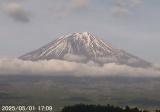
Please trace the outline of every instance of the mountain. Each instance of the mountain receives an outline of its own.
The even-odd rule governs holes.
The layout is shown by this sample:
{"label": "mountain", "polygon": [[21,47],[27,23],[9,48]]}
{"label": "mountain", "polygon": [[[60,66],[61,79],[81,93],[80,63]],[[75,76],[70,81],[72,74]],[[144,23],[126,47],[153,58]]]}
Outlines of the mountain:
{"label": "mountain", "polygon": [[131,66],[140,67],[147,67],[151,65],[152,64],[148,62],[143,60],[138,57],[128,53],[127,52],[123,50],[118,48],[110,43],[107,42],[87,32],[80,32],[82,33],[78,33],[68,34],[63,36],[38,49],[19,57],[20,59],[25,60],[37,61],[40,60],[49,60],[54,59],[65,60],[70,61],[87,62],[90,60],[95,61],[93,62],[99,63],[101,64],[115,62],[113,63],[123,64]]}

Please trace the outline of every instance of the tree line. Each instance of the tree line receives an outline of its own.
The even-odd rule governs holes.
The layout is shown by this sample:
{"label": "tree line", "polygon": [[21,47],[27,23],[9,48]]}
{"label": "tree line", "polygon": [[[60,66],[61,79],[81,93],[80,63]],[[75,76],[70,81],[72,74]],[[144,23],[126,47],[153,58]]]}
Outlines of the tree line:
{"label": "tree line", "polygon": [[[61,112],[151,112],[146,110],[141,110],[136,107],[134,108],[130,108],[132,107],[127,106],[124,108],[116,106],[110,105],[109,104],[105,106],[99,105],[91,105],[79,104],[75,104],[77,105],[69,106],[65,106],[62,110]],[[156,110],[155,112],[160,112],[160,110]]]}

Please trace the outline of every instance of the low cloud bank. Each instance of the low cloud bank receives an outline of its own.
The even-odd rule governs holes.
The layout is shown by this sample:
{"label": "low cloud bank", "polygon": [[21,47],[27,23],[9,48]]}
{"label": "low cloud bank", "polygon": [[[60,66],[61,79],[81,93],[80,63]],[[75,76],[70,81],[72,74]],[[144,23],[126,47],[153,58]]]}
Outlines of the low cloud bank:
{"label": "low cloud bank", "polygon": [[15,58],[11,58],[1,57],[0,60],[0,75],[44,75],[62,76],[67,75],[75,76],[79,77],[88,76],[94,77],[105,76],[122,76],[141,77],[160,77],[160,65],[157,64],[152,66],[153,67],[145,68],[134,68],[129,66],[123,65],[118,65],[114,63],[111,63],[105,64],[102,66],[100,66],[92,61],[88,61],[88,63],[87,64],[72,62],[65,61],[59,60],[52,60],[46,61],[48,60],[43,60],[35,62],[29,61],[25,61]]}

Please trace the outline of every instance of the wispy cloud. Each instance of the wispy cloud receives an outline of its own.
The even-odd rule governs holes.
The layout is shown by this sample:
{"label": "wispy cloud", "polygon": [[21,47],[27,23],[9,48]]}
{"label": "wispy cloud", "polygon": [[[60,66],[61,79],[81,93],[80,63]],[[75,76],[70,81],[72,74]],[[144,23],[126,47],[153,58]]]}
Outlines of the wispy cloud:
{"label": "wispy cloud", "polygon": [[132,4],[136,6],[140,5],[143,1],[144,0],[130,0],[131,4]]}
{"label": "wispy cloud", "polygon": [[121,6],[116,6],[110,9],[112,16],[116,17],[114,16],[118,17],[117,16],[119,17],[120,16],[126,16],[130,15],[128,16],[132,15],[132,14],[129,9],[126,8]]}
{"label": "wispy cloud", "polygon": [[31,14],[19,4],[15,3],[10,3],[8,4],[3,7],[3,11],[6,15],[10,17],[14,20],[18,22],[20,22],[25,23],[30,22]]}
{"label": "wispy cloud", "polygon": [[69,8],[74,11],[85,9],[89,7],[89,1],[87,0],[71,0],[68,5]]}
{"label": "wispy cloud", "polygon": [[78,62],[82,62],[86,60],[88,60],[84,57],[81,57],[77,55],[68,54],[67,53],[64,57],[65,60],[69,61]]}
{"label": "wispy cloud", "polygon": [[87,76],[93,77],[108,76],[118,76],[137,77],[160,77],[160,65],[158,65],[158,64],[148,68],[134,68],[129,66],[123,65],[118,65],[114,63],[112,63],[104,64],[103,66],[99,66],[95,63],[90,61],[86,64],[58,60],[54,60],[54,59],[49,61],[45,60],[43,60],[35,62],[29,61],[25,61],[15,58],[8,58],[2,57],[4,58],[0,58],[0,74],[3,75],[8,75],[6,74],[15,75],[13,74],[20,75],[27,75],[25,74],[32,75],[46,75],[61,76],[68,75],[80,77]]}
{"label": "wispy cloud", "polygon": [[142,0],[117,0],[115,6],[111,7],[110,10],[111,15],[115,16],[113,17],[119,16],[117,17],[122,16],[129,16],[133,15],[133,11],[130,9],[134,9],[136,7],[134,6],[139,6],[142,2]]}
{"label": "wispy cloud", "polygon": [[97,61],[101,63],[105,63],[118,62],[117,58],[115,57],[99,57],[98,56]]}
{"label": "wispy cloud", "polygon": [[53,17],[57,19],[63,18],[67,16],[68,16],[68,14],[64,12],[56,12]]}
{"label": "wispy cloud", "polygon": [[91,4],[89,0],[68,0],[66,1],[56,2],[56,3],[53,7],[55,12],[54,13],[54,17],[59,19],[60,18],[66,17],[72,15],[73,15],[78,12],[81,11],[88,10],[90,6],[90,4]]}

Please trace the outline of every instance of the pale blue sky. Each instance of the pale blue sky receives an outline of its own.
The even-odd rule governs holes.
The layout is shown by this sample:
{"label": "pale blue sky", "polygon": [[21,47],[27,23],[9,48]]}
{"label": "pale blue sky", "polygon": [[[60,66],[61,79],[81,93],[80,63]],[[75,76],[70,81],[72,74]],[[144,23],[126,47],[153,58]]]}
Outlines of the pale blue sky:
{"label": "pale blue sky", "polygon": [[158,63],[160,62],[160,50],[159,52],[160,44],[160,1],[158,0],[0,0],[0,56],[19,56],[36,49],[63,35],[70,33],[87,31],[95,35],[108,41],[132,54],[133,54],[151,62]]}

